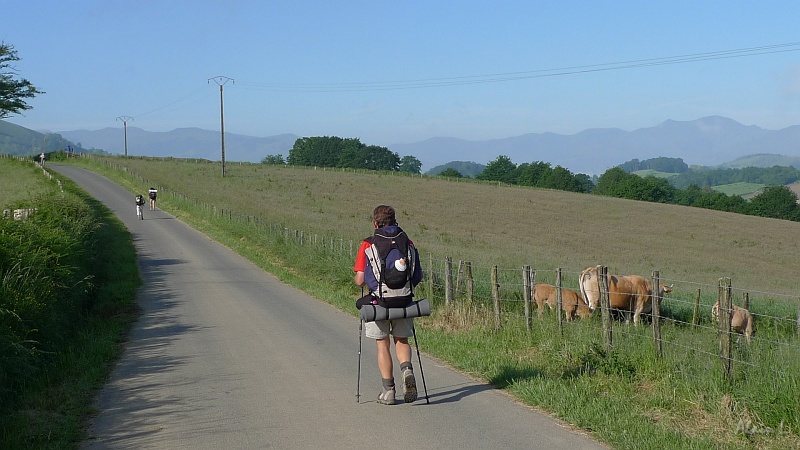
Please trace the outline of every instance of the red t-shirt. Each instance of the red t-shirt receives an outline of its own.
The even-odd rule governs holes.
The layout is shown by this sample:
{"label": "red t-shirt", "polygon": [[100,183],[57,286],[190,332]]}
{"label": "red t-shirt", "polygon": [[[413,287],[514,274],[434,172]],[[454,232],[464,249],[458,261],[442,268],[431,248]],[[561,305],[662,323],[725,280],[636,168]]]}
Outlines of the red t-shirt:
{"label": "red t-shirt", "polygon": [[366,267],[367,259],[365,251],[371,244],[365,240],[361,244],[357,252],[356,258],[354,266],[354,272],[364,272]]}

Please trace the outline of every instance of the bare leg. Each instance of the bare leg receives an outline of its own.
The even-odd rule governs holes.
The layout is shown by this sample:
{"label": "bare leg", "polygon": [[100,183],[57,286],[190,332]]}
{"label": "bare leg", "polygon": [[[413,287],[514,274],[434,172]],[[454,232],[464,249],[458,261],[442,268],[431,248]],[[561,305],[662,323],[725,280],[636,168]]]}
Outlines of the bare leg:
{"label": "bare leg", "polygon": [[[385,339],[376,340],[378,357],[378,365],[382,378],[388,379],[393,377],[393,363],[390,348],[390,341],[389,337],[383,338]],[[410,358],[410,346],[409,348],[409,360]]]}

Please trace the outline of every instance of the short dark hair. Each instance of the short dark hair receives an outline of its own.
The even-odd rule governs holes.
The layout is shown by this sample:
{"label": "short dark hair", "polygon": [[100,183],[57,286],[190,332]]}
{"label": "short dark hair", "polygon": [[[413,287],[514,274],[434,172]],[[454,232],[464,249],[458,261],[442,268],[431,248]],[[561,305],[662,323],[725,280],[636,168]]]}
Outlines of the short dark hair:
{"label": "short dark hair", "polygon": [[386,205],[379,205],[374,209],[373,214],[373,219],[377,224],[379,228],[387,226],[397,225],[395,211],[393,207]]}

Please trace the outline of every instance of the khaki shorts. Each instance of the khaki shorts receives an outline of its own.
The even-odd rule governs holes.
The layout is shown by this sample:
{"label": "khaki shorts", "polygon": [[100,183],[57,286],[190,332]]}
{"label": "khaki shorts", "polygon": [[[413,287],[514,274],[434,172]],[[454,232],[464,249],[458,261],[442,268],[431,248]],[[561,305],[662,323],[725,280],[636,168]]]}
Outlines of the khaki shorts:
{"label": "khaki shorts", "polygon": [[383,339],[391,335],[397,338],[407,338],[412,336],[413,318],[406,319],[382,320],[365,323],[365,334],[367,338],[376,339]]}

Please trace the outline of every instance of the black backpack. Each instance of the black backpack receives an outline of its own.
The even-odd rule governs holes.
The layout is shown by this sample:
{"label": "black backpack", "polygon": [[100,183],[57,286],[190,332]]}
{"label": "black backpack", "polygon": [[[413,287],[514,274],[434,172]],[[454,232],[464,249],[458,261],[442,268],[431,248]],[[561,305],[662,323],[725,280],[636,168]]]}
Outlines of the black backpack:
{"label": "black backpack", "polygon": [[394,232],[390,232],[384,229],[376,229],[372,237],[368,238],[370,245],[366,252],[373,274],[378,282],[378,292],[373,293],[377,296],[378,305],[386,308],[405,307],[413,300],[413,285],[411,281],[416,264],[414,248],[404,231],[397,226]]}

